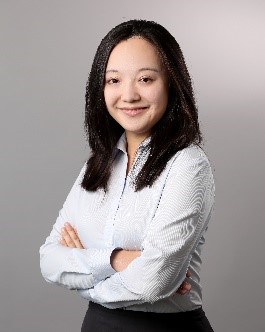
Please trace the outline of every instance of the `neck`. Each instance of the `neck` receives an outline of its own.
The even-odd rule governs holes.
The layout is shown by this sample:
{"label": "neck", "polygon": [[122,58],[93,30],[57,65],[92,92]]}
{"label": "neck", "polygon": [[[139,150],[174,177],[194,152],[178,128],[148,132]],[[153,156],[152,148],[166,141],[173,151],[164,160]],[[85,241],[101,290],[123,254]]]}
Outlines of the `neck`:
{"label": "neck", "polygon": [[127,148],[127,152],[129,159],[135,158],[134,157],[136,152],[139,146],[148,136],[148,134],[138,135],[128,132],[126,132]]}
{"label": "neck", "polygon": [[131,133],[126,132],[127,148],[128,161],[127,170],[127,174],[132,165],[133,164],[136,153],[137,150],[139,146],[148,136],[147,134],[143,135],[136,135]]}

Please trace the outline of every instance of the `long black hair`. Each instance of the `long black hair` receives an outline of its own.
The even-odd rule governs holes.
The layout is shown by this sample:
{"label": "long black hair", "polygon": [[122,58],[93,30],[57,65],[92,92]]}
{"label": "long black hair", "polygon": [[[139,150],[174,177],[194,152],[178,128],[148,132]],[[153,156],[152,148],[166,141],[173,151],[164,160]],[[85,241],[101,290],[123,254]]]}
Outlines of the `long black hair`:
{"label": "long black hair", "polygon": [[143,20],[131,20],[122,23],[113,28],[102,40],[96,52],[86,87],[85,130],[92,154],[88,160],[86,170],[81,185],[86,191],[95,191],[101,188],[106,191],[111,173],[113,161],[115,157],[115,147],[124,130],[110,115],[107,110],[104,98],[105,72],[110,53],[117,44],[134,36],[138,36],[146,40],[156,47],[167,74],[169,82],[169,99],[166,111],[162,117],[151,130],[150,153],[148,158],[135,180],[135,192],[147,186],[151,186],[161,173],[169,160],[176,152],[188,146],[192,143],[200,145],[202,138],[199,126],[197,109],[195,101],[191,79],[180,47],[174,37],[162,26],[156,22]]}

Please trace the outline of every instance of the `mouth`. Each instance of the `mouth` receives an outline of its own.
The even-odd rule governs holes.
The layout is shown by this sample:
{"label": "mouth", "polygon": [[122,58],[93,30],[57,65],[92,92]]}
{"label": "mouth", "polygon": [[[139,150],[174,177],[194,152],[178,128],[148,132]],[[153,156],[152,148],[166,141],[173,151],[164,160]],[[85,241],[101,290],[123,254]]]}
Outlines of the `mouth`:
{"label": "mouth", "polygon": [[130,107],[125,107],[123,108],[119,108],[119,110],[120,110],[127,115],[131,116],[135,116],[142,113],[147,109],[150,107],[132,107],[134,108]]}

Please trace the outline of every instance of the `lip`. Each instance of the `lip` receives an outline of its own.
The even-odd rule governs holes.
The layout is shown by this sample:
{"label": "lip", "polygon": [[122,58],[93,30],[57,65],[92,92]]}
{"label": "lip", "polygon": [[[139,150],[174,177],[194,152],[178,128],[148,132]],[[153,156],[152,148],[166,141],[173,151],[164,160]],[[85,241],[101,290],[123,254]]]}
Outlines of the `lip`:
{"label": "lip", "polygon": [[137,115],[142,113],[147,109],[149,108],[147,107],[139,107],[129,108],[125,107],[123,108],[119,108],[119,110],[120,110],[127,115],[132,116],[137,116]]}

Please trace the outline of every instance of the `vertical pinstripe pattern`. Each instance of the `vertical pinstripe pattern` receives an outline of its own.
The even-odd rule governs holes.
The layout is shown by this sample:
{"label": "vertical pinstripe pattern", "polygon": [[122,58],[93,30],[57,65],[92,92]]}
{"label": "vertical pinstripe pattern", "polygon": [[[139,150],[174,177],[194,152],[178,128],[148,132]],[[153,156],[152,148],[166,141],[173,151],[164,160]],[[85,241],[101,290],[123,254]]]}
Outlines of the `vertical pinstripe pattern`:
{"label": "vertical pinstripe pattern", "polygon": [[[148,137],[138,148],[134,164],[126,178],[127,157],[125,136],[123,135],[117,145],[117,153],[107,195],[101,189],[96,192],[87,192],[81,188],[80,183],[86,167],[83,167],[62,208],[50,234],[40,249],[41,272],[47,281],[77,290],[82,297],[101,304],[106,307],[158,312],[177,312],[195,309],[202,305],[202,300],[200,280],[201,250],[205,240],[204,236],[209,222],[214,204],[214,181],[208,158],[200,148],[193,145],[178,152],[169,162],[159,178],[152,187],[145,188],[139,192],[134,192],[133,186],[134,180],[148,155]],[[133,261],[124,271],[118,273],[110,266],[110,255],[115,247],[131,250],[142,250],[141,256]],[[70,222],[77,230],[85,249],[75,249],[63,247],[58,243],[61,228],[66,221]],[[176,291],[185,277],[188,268],[192,274],[191,280],[192,290],[182,297]]]}

